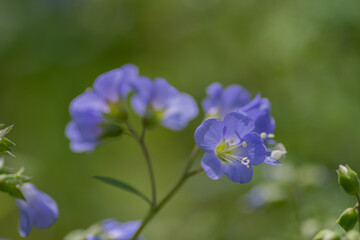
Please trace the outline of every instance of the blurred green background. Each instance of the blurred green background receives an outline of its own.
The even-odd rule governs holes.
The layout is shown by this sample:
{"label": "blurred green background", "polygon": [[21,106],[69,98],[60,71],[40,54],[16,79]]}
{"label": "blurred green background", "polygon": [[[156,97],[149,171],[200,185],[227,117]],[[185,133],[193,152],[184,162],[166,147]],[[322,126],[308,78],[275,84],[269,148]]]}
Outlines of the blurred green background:
{"label": "blurred green background", "polygon": [[[129,0],[1,0],[0,5],[0,123],[15,124],[15,128],[9,136],[17,145],[14,151],[18,158],[6,160],[9,166],[24,166],[38,188],[46,192],[58,202],[61,217],[52,228],[45,230],[34,229],[28,239],[38,240],[61,239],[72,230],[86,227],[105,218],[116,218],[121,221],[141,219],[147,210],[146,204],[136,197],[91,179],[92,175],[107,175],[130,182],[145,193],[149,193],[148,176],[141,153],[133,140],[125,137],[103,144],[92,154],[75,154],[70,151],[63,131],[69,121],[68,106],[71,100],[90,86],[98,75],[126,63],[133,63],[139,66],[142,75],[163,77],[180,90],[193,95],[199,103],[205,95],[205,88],[214,81],[227,85],[237,83],[249,89],[254,96],[258,91],[270,99],[277,126],[276,138],[287,146],[288,154],[283,167],[258,166],[255,170],[254,181],[245,185],[236,184],[224,179],[215,182],[202,174],[191,179],[179,193],[142,233],[146,240],[173,239],[221,240],[226,239],[309,239],[313,233],[354,202],[337,184],[335,169],[341,163],[349,163],[355,170],[360,170],[360,109],[360,24],[360,1],[318,0],[271,1],[249,0],[161,0],[151,1]],[[153,158],[160,197],[164,195],[177,179],[194,144],[193,133],[202,120],[201,114],[183,132],[173,132],[160,127],[148,133],[147,140]],[[299,178],[286,183],[285,191],[292,193],[283,202],[250,212],[244,204],[243,195],[250,189],[268,179],[261,174],[281,167],[280,177],[286,176],[289,166]],[[0,194],[0,238],[20,239],[17,230],[18,213],[13,199],[7,195]],[[312,187],[299,190],[302,181],[312,177],[300,170],[310,164],[319,164],[321,169],[327,169],[327,178],[319,184],[316,178]]]}

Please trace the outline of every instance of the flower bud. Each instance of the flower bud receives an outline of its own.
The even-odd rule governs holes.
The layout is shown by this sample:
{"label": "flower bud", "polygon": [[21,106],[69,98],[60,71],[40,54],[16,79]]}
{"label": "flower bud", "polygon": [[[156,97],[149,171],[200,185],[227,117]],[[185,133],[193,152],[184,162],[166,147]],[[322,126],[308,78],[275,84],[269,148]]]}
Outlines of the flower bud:
{"label": "flower bud", "polygon": [[356,209],[352,208],[347,208],[340,216],[337,221],[338,224],[346,231],[353,229],[358,220],[358,212]]}
{"label": "flower bud", "polygon": [[341,236],[340,233],[333,231],[325,229],[326,230],[323,230],[316,234],[314,238],[312,239],[315,240],[341,240]]}
{"label": "flower bud", "polygon": [[346,239],[349,240],[358,240],[360,239],[360,235],[359,232],[358,232],[354,230],[351,231],[346,234]]}
{"label": "flower bud", "polygon": [[338,171],[337,169],[338,177],[338,181],[339,183],[348,194],[353,195],[357,195],[359,192],[359,181],[357,175],[357,173],[351,169],[348,165],[340,165]]}

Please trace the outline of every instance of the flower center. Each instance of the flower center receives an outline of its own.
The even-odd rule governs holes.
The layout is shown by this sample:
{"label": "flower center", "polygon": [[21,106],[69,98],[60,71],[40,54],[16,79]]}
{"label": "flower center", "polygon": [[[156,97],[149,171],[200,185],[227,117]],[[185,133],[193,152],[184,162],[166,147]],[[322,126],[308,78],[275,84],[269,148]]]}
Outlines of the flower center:
{"label": "flower center", "polygon": [[234,161],[239,161],[240,163],[244,165],[248,168],[250,167],[250,159],[247,158],[249,157],[245,157],[241,156],[243,152],[242,150],[247,147],[247,143],[245,141],[235,144],[235,140],[232,138],[228,140],[223,139],[217,146],[215,150],[215,153],[218,158],[223,162],[229,164],[236,162]]}

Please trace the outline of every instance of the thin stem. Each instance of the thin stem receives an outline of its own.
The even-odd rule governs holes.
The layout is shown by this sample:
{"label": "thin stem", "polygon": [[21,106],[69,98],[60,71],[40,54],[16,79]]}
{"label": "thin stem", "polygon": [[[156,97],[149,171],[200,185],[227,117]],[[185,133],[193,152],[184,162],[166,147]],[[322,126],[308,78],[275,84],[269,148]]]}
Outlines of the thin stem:
{"label": "thin stem", "polygon": [[189,171],[194,161],[199,150],[199,147],[196,145],[193,150],[186,165],[182,174],[178,181],[173,187],[166,195],[162,201],[154,208],[149,210],[147,214],[144,218],[141,225],[137,231],[131,239],[132,240],[136,240],[136,239],[142,231],[151,220],[173,196],[180,188],[186,181],[189,178],[203,171],[202,169],[198,169],[190,172]]}
{"label": "thin stem", "polygon": [[152,197],[151,208],[153,209],[155,208],[157,204],[156,189],[156,185],[153,167],[149,152],[146,145],[145,140],[145,135],[146,129],[144,125],[143,124],[142,130],[140,136],[128,121],[126,124],[132,136],[139,144],[145,158],[149,174],[151,187]]}
{"label": "thin stem", "polygon": [[145,135],[145,131],[143,130],[144,133],[141,136],[139,140],[139,143],[143,153],[144,154],[148,169],[149,173],[151,186],[152,196],[152,208],[155,208],[157,203],[156,195],[156,185],[153,167],[152,168],[152,163],[149,152],[145,143],[145,138],[144,140]]}

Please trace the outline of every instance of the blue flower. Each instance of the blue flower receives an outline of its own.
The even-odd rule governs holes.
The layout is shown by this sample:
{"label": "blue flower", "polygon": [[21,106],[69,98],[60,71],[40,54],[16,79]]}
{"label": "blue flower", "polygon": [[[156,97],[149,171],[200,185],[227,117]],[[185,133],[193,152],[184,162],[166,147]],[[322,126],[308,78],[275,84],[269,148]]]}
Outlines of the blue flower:
{"label": "blue flower", "polygon": [[[140,226],[141,225],[141,221],[131,221],[123,223],[119,223],[119,222],[113,219],[106,219],[108,220],[104,220],[102,225],[103,227],[103,231],[106,237],[111,239],[118,240],[130,240],[132,237],[136,232]],[[140,236],[137,240],[141,240]]]}
{"label": "blue flower", "polygon": [[[100,225],[96,225],[85,231],[81,233],[77,231],[76,233],[79,239],[80,239],[83,234],[86,234],[85,240],[105,240],[109,239],[116,240],[130,240],[136,232],[141,225],[141,221],[131,221],[123,223],[118,222],[114,219],[106,219]],[[137,240],[142,240],[142,238],[138,236]]]}
{"label": "blue flower", "polygon": [[111,102],[115,103],[121,100],[126,99],[128,95],[131,91],[131,82],[136,80],[138,76],[138,68],[131,64],[126,64],[119,68],[112,70],[101,75],[96,79],[93,85],[94,91],[101,97],[105,100]]}
{"label": "blue flower", "polygon": [[146,122],[155,123],[159,123],[165,127],[174,130],[181,130],[187,126],[188,122],[196,117],[198,113],[198,108],[194,99],[189,95],[178,91],[173,86],[169,85],[165,79],[157,78],[153,81],[146,77],[140,77],[135,81],[133,83],[134,91],[135,93],[131,100],[131,104],[134,111],[139,115],[143,117]]}
{"label": "blue flower", "polygon": [[263,134],[263,137],[265,137],[264,133],[265,134],[268,135],[273,133],[275,128],[275,122],[272,116],[270,115],[271,111],[271,105],[268,99],[266,98],[261,98],[261,94],[257,94],[257,95],[251,102],[244,106],[238,109],[237,111],[245,112],[246,113],[252,118],[255,123],[255,127],[254,131],[260,134]]}
{"label": "blue flower", "polygon": [[224,89],[220,83],[212,83],[207,89],[207,93],[208,97],[202,101],[202,106],[207,116],[222,119],[226,116],[225,115],[239,108],[244,106],[250,102],[251,96],[249,92],[244,88],[239,85],[231,85]]}
{"label": "blue flower", "polygon": [[101,125],[105,123],[104,114],[109,113],[110,109],[105,100],[101,98],[98,94],[91,90],[88,90],[73,100],[70,105],[70,113],[73,120],[67,125],[65,133],[67,137],[71,140],[70,147],[72,151],[77,152],[92,151],[98,145],[100,141],[100,137],[105,133],[104,129]]}
{"label": "blue flower", "polygon": [[40,229],[44,229],[48,228],[55,223],[58,217],[58,208],[56,202],[50,197],[46,194],[40,191],[32,184],[28,183],[21,186],[21,190],[26,200],[16,199],[16,203],[18,207],[20,215],[20,219],[18,229],[19,233],[23,238],[29,235],[33,226],[35,226]]}
{"label": "blue flower", "polygon": [[195,131],[195,141],[200,148],[206,151],[201,161],[202,168],[206,171],[207,176],[215,180],[221,177],[225,174],[232,181],[240,183],[247,183],[252,179],[253,171],[252,166],[262,164],[266,157],[266,148],[263,141],[258,133],[253,132],[255,126],[254,122],[250,117],[243,113],[237,112],[232,112],[225,116],[223,121],[214,118],[205,120]]}
{"label": "blue flower", "polygon": [[118,136],[123,130],[118,126],[105,119],[105,115],[108,114],[117,120],[122,121],[127,118],[126,105],[126,99],[131,90],[131,82],[136,80],[138,74],[138,70],[136,66],[128,64],[110,71],[99,76],[95,81],[93,85],[93,90],[89,90],[80,95],[71,102],[69,111],[72,118],[72,121],[67,125],[65,133],[67,137],[71,140],[70,147],[73,152],[78,152],[93,151],[105,136]]}

